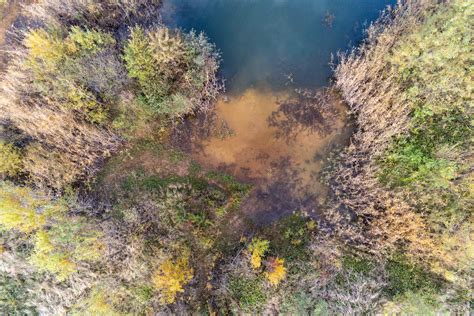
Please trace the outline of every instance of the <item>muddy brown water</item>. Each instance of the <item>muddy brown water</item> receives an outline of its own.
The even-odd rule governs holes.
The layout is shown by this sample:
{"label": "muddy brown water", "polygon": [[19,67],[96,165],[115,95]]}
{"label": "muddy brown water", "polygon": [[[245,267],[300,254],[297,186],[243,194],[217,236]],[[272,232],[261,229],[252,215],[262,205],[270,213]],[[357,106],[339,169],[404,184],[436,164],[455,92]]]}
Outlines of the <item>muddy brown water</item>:
{"label": "muddy brown water", "polygon": [[303,211],[313,216],[320,215],[329,190],[320,179],[320,174],[328,154],[334,147],[343,145],[347,142],[352,130],[347,114],[347,109],[336,93],[326,89],[320,89],[315,92],[287,90],[275,92],[268,88],[249,88],[241,94],[224,96],[219,99],[212,113],[208,114],[206,119],[196,119],[187,126],[190,142],[187,149],[197,162],[209,169],[220,170],[231,174],[244,183],[253,183],[253,189],[249,195],[242,203],[242,213],[256,224],[265,224],[294,212]]}

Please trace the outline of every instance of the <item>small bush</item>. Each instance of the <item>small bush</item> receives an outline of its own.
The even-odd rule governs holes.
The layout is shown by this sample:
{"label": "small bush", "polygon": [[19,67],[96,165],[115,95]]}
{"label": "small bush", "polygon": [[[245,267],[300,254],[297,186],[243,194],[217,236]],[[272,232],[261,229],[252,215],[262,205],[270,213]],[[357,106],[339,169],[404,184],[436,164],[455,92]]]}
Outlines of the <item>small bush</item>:
{"label": "small bush", "polygon": [[48,148],[37,143],[31,143],[26,149],[24,157],[24,169],[28,174],[29,178],[37,185],[40,186],[46,184],[54,188],[61,188],[68,184],[73,183],[80,175],[81,170],[79,170],[75,162],[62,152],[55,149]]}
{"label": "small bush", "polygon": [[114,305],[108,292],[108,290],[97,288],[92,288],[91,292],[87,298],[83,301],[79,302],[73,311],[72,315],[84,315],[91,316],[95,315],[100,316],[118,316],[123,314],[117,312],[114,308]]}
{"label": "small bush", "polygon": [[302,291],[298,291],[296,292],[292,291],[284,295],[280,308],[280,315],[328,315],[329,313],[327,303],[321,299],[315,300],[308,294]]}
{"label": "small bush", "polygon": [[177,294],[185,291],[183,287],[191,281],[193,277],[193,269],[189,265],[187,257],[180,257],[175,261],[168,259],[162,263],[153,276],[153,283],[160,296],[160,302],[163,304],[171,304],[175,302]]}
{"label": "small bush", "polygon": [[363,274],[367,275],[374,270],[375,266],[374,262],[371,261],[367,259],[354,256],[355,255],[346,254],[342,259],[342,268],[346,270],[350,270],[354,272]]}
{"label": "small bush", "polygon": [[29,234],[34,233],[34,242],[33,253],[30,258],[30,262],[34,264],[38,269],[56,274],[59,280],[63,280],[76,271],[81,262],[93,262],[99,260],[104,246],[100,239],[102,235],[82,218],[67,216],[68,206],[63,200],[52,200],[40,192],[34,191],[29,188],[15,186],[8,183],[0,183],[0,225],[9,230],[16,229]]}
{"label": "small bush", "polygon": [[369,272],[371,273],[358,272],[349,268],[340,270],[335,277],[326,284],[322,296],[327,303],[330,310],[335,314],[348,315],[356,315],[369,313],[378,310],[381,300],[385,283],[385,278],[384,271],[379,267]]}
{"label": "small bush", "polygon": [[268,238],[272,240],[272,245],[277,249],[279,254],[289,262],[297,260],[303,261],[308,259],[308,245],[312,234],[316,229],[316,222],[298,214],[295,214],[284,218],[268,228]]}
{"label": "small bush", "polygon": [[[117,82],[124,82],[120,77],[121,70],[119,63],[115,61],[113,52],[115,41],[110,34],[94,30],[84,30],[74,25],[66,35],[60,30],[49,30],[39,29],[30,31],[26,34],[24,43],[28,50],[28,56],[25,65],[34,75],[34,87],[43,95],[57,100],[64,109],[77,111],[85,115],[88,120],[94,123],[102,123],[106,121],[108,109],[103,100],[112,100],[117,97],[111,94],[111,90],[104,81]],[[99,66],[94,64],[99,58],[101,64],[100,75],[92,66]]]}
{"label": "small bush", "polygon": [[43,230],[36,233],[36,239],[34,248],[34,252],[30,259],[31,263],[38,267],[40,271],[46,271],[57,275],[58,280],[63,281],[70,275],[77,271],[77,265],[69,259],[68,253],[58,251],[52,243],[49,234]]}
{"label": "small bush", "polygon": [[84,220],[77,218],[69,218],[55,222],[48,230],[41,230],[36,233],[34,252],[30,261],[41,270],[50,272],[57,275],[59,280],[63,280],[77,271],[81,262],[98,262],[101,258],[104,245],[101,240],[102,234],[98,231],[89,225]]}
{"label": "small bush", "polygon": [[42,227],[46,224],[48,216],[57,216],[62,214],[65,210],[64,205],[60,202],[53,202],[46,197],[39,194],[26,187],[21,187],[13,185],[7,182],[0,182],[0,225],[8,229],[17,229],[22,232],[29,233]]}
{"label": "small bush", "polygon": [[106,0],[98,2],[83,1],[55,0],[45,0],[35,3],[27,8],[27,13],[34,19],[46,24],[55,26],[59,25],[67,27],[78,25],[90,28],[97,28],[111,30],[115,30],[124,25],[147,24],[159,20],[159,8],[162,4],[162,0]]}
{"label": "small bush", "polygon": [[414,292],[409,291],[401,295],[397,296],[394,300],[387,303],[383,306],[382,313],[392,315],[392,314],[411,315],[440,315],[440,304],[438,304],[436,296],[434,295],[432,291],[423,291],[414,293]]}
{"label": "small bush", "polygon": [[21,156],[18,149],[15,148],[12,144],[8,144],[0,140],[0,175],[5,174],[5,175],[14,176],[21,170]]}
{"label": "small bush", "polygon": [[441,284],[433,278],[430,274],[426,272],[420,267],[411,263],[405,258],[401,256],[397,256],[389,261],[386,268],[388,275],[388,283],[385,289],[386,294],[390,297],[401,295],[409,292],[413,293],[426,292],[438,292],[441,288]]}
{"label": "small bush", "polygon": [[278,258],[270,258],[267,264],[266,265],[266,269],[264,273],[264,275],[268,281],[272,286],[277,286],[281,281],[285,279],[287,272],[286,273],[286,268],[284,265],[284,259]]}
{"label": "small bush", "polygon": [[33,294],[29,290],[27,281],[17,277],[8,275],[9,274],[0,271],[0,313],[4,315],[34,315],[38,314],[34,306],[29,302]]}
{"label": "small bush", "polygon": [[267,240],[263,240],[256,238],[251,241],[248,247],[248,250],[250,254],[250,263],[253,269],[256,270],[260,269],[260,268],[262,264],[262,259],[266,252],[268,251],[269,247],[269,241]]}

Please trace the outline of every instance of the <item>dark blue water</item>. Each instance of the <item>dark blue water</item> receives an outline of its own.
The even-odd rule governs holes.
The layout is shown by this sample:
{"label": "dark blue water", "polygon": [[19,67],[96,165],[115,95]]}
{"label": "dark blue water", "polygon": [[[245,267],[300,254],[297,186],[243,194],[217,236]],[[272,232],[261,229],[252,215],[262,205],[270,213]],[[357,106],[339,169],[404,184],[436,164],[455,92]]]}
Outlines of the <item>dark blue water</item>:
{"label": "dark blue water", "polygon": [[240,91],[263,82],[275,88],[292,87],[319,87],[327,85],[331,72],[329,64],[332,54],[346,50],[359,43],[363,36],[366,25],[375,20],[386,6],[395,4],[396,0],[164,0],[164,20],[168,25],[205,32],[221,52],[223,60],[222,73],[229,89]]}

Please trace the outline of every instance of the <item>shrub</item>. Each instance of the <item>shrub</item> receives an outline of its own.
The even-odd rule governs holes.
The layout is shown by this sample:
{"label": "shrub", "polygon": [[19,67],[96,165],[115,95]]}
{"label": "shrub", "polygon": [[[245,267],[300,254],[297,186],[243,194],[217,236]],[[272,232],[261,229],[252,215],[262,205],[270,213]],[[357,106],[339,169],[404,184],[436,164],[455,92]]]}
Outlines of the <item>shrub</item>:
{"label": "shrub", "polygon": [[437,303],[436,298],[431,291],[423,292],[423,291],[414,293],[410,291],[403,293],[403,295],[396,296],[395,300],[388,302],[383,306],[382,311],[384,314],[421,315],[439,315],[441,311],[440,310],[440,305]]}
{"label": "shrub", "polygon": [[268,251],[269,247],[269,241],[267,240],[263,240],[256,238],[254,238],[248,247],[248,250],[250,254],[250,261],[251,265],[254,270],[258,270],[261,267],[262,259],[266,252]]}
{"label": "shrub", "polygon": [[346,270],[349,270],[354,272],[363,274],[367,275],[369,274],[374,270],[375,266],[373,262],[367,259],[359,257],[357,257],[351,254],[346,254],[342,259],[342,268]]}
{"label": "shrub", "polygon": [[124,57],[130,77],[136,79],[139,87],[140,100],[158,114],[164,114],[172,117],[185,115],[197,108],[206,108],[215,97],[218,90],[216,75],[218,64],[218,56],[214,51],[213,47],[203,35],[198,35],[194,33],[184,34],[179,31],[171,31],[163,25],[147,32],[140,27],[132,28],[129,40],[124,50]]}
{"label": "shrub", "polygon": [[287,261],[290,262],[299,260],[302,261],[308,260],[308,245],[312,234],[316,228],[316,222],[298,214],[294,214],[284,218],[268,228],[269,239],[271,239],[274,248],[278,249],[278,253]]}
{"label": "shrub", "polygon": [[277,286],[286,276],[286,269],[284,265],[284,259],[278,258],[270,258],[267,264],[266,265],[266,269],[264,273],[264,275],[269,282],[272,286]]}
{"label": "shrub", "polygon": [[67,253],[61,252],[57,252],[51,241],[48,233],[44,231],[40,231],[36,233],[36,238],[33,255],[31,256],[30,261],[41,270],[47,271],[57,275],[58,280],[63,281],[70,275],[77,271],[77,265],[70,260]]}
{"label": "shrub", "polygon": [[27,7],[27,12],[33,19],[38,20],[47,25],[58,26],[58,25],[67,27],[76,25],[80,25],[90,28],[97,28],[111,30],[115,30],[124,25],[147,24],[152,23],[159,19],[159,7],[161,4],[161,0],[106,0],[98,2],[92,2],[85,0],[72,1],[68,0],[45,0],[34,4]]}
{"label": "shrub", "polygon": [[388,284],[385,291],[390,297],[401,295],[408,292],[416,293],[420,292],[431,292],[429,291],[438,292],[441,288],[440,283],[432,278],[432,277],[420,267],[411,263],[405,258],[398,255],[388,262],[386,269],[388,274]]}
{"label": "shrub", "polygon": [[360,272],[350,269],[343,269],[329,282],[325,286],[322,295],[324,299],[328,304],[329,309],[335,314],[350,315],[356,315],[369,313],[378,309],[380,304],[385,283],[385,276],[383,272],[380,268],[371,270],[370,273]]}
{"label": "shrub", "polygon": [[0,0],[0,18],[3,18],[4,11],[8,4],[8,0]]}
{"label": "shrub", "polygon": [[67,216],[68,206],[63,200],[52,200],[40,192],[24,187],[15,186],[8,183],[1,183],[0,198],[0,225],[7,229],[17,229],[25,233],[34,233],[34,246],[30,261],[41,270],[56,274],[59,280],[63,280],[73,273],[77,272],[79,265],[83,262],[93,262],[99,260],[104,246],[100,239],[102,234],[83,219],[78,217]]}
{"label": "shrub", "polygon": [[0,182],[0,225],[8,229],[17,229],[23,232],[28,233],[41,228],[46,224],[48,217],[61,216],[65,211],[65,205],[60,201],[56,202],[52,201],[47,197],[37,193],[26,187],[21,187],[13,185],[7,182]]}
{"label": "shrub", "polygon": [[77,164],[63,152],[49,148],[39,143],[32,143],[26,148],[24,158],[24,168],[32,182],[39,186],[46,185],[55,188],[61,188],[68,184],[72,183],[80,177],[81,170],[79,170]]}
{"label": "shrub", "polygon": [[183,287],[191,281],[193,277],[193,269],[189,265],[187,257],[180,257],[175,261],[168,259],[163,262],[153,276],[153,283],[160,296],[160,302],[163,304],[171,304],[175,302],[177,294],[185,291]]}
{"label": "shrub", "polygon": [[5,175],[14,176],[21,170],[21,156],[19,150],[15,148],[12,144],[8,144],[1,140],[0,141],[0,175],[5,174]]}
{"label": "shrub", "polygon": [[32,141],[31,145],[25,151],[24,170],[38,186],[45,185],[59,189],[77,180],[85,180],[96,171],[100,161],[116,149],[121,141],[108,130],[89,123],[104,124],[109,116],[111,107],[126,78],[125,71],[115,50],[115,41],[109,33],[73,27],[68,32],[58,28],[32,29],[24,34],[23,46],[15,47],[18,52],[10,64],[2,84],[2,99],[0,117],[2,121],[8,122],[22,133],[24,137]]}
{"label": "shrub", "polygon": [[36,233],[34,252],[30,259],[33,264],[41,270],[50,272],[56,275],[59,280],[63,280],[72,274],[78,271],[78,267],[81,262],[98,262],[101,258],[101,254],[105,245],[100,239],[103,235],[89,225],[84,221],[80,219],[69,218],[62,221],[58,221],[48,230],[41,230]]}
{"label": "shrub", "polygon": [[306,314],[315,315],[328,315],[329,313],[327,304],[323,299],[314,300],[309,294],[302,291],[290,291],[292,292],[285,293],[279,311],[281,315],[308,315]]}
{"label": "shrub", "polygon": [[114,302],[112,302],[111,297],[108,293],[110,291],[99,288],[93,288],[87,298],[77,304],[73,311],[72,315],[84,315],[91,316],[95,315],[100,316],[113,316],[124,315],[117,312],[114,307]]}
{"label": "shrub", "polygon": [[[120,65],[114,61],[113,50],[115,41],[110,34],[93,30],[84,30],[74,25],[66,36],[59,30],[54,30],[47,31],[43,29],[32,30],[25,35],[24,43],[28,50],[28,56],[25,65],[33,74],[34,78],[33,86],[46,97],[58,100],[63,109],[77,111],[85,115],[88,120],[94,123],[103,123],[107,117],[107,109],[102,100],[112,99],[116,96],[104,94],[109,90],[97,83],[97,77],[90,65],[96,58],[100,57],[103,68],[101,71],[106,80],[121,82],[122,81],[117,74],[120,73]],[[88,73],[87,77],[81,76]]]}
{"label": "shrub", "polygon": [[0,272],[0,313],[7,315],[36,315],[37,313],[36,308],[30,304],[30,299],[33,294],[29,291],[28,284],[26,280],[9,275],[3,272]]}

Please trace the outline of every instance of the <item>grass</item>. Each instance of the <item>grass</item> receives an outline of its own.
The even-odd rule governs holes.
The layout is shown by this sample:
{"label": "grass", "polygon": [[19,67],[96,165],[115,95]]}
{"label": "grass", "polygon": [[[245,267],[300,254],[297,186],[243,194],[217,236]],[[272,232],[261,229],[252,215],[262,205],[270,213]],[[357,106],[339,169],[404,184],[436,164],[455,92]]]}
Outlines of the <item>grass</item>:
{"label": "grass", "polygon": [[299,214],[294,214],[280,220],[273,225],[264,230],[263,234],[270,240],[275,253],[283,257],[287,262],[300,261],[304,261],[309,259],[308,248],[312,233],[316,231],[316,223],[312,220],[305,217]]}
{"label": "grass", "polygon": [[400,296],[410,292],[412,293],[425,292],[440,293],[442,284],[434,279],[432,275],[427,272],[421,267],[411,263],[407,259],[407,258],[400,255],[397,255],[389,261],[387,265],[388,279],[388,285],[385,289],[385,293],[390,297]]}
{"label": "grass", "polygon": [[230,279],[229,284],[229,291],[230,293],[243,311],[255,313],[261,311],[267,299],[267,295],[266,291],[263,286],[264,282],[262,278],[256,277],[235,276]]}

